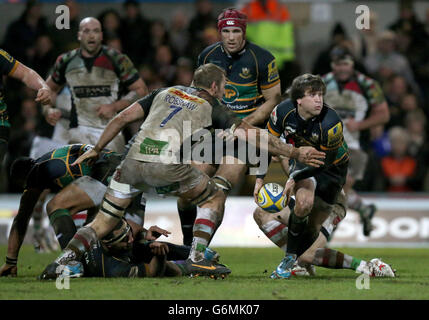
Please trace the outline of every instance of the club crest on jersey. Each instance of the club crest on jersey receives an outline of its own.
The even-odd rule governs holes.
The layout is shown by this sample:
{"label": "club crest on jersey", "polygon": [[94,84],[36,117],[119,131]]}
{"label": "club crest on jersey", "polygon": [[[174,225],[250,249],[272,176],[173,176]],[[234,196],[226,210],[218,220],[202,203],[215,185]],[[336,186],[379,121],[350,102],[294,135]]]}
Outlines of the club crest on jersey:
{"label": "club crest on jersey", "polygon": [[225,86],[225,90],[223,98],[223,102],[227,103],[231,103],[235,101],[239,96],[239,92],[238,91],[234,86],[230,84],[226,84]]}
{"label": "club crest on jersey", "polygon": [[319,139],[319,134],[317,132],[313,132],[310,140],[315,143],[317,143]]}
{"label": "club crest on jersey", "polygon": [[242,72],[238,75],[241,77],[245,79],[247,79],[251,77],[252,75],[251,76],[249,68],[244,67],[243,69],[242,67]]}

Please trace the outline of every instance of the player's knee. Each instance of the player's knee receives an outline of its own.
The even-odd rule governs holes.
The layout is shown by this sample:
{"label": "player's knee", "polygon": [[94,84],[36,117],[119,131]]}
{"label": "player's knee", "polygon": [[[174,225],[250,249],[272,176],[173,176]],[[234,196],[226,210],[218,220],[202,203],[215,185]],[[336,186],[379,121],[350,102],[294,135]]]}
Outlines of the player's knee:
{"label": "player's knee", "polygon": [[312,197],[302,197],[297,199],[296,198],[295,210],[295,214],[299,216],[305,216],[309,214],[313,207],[314,202]]}
{"label": "player's knee", "polygon": [[267,213],[263,210],[260,208],[258,207],[254,210],[253,215],[254,221],[256,222],[259,227],[263,224],[264,218],[266,217]]}

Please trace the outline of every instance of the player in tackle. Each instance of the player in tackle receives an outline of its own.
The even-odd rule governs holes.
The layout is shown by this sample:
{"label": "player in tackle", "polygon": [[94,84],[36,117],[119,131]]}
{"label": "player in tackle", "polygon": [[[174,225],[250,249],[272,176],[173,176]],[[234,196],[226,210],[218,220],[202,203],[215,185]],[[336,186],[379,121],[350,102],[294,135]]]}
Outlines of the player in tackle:
{"label": "player in tackle", "polygon": [[[197,217],[193,232],[194,236],[189,256],[184,266],[187,274],[215,275],[227,275],[231,271],[223,265],[214,264],[203,257],[205,249],[222,221],[226,196],[208,176],[189,164],[182,163],[183,142],[204,128],[223,129],[246,140],[251,128],[259,135],[254,144],[267,148],[272,154],[286,156],[315,167],[322,165],[325,154],[310,147],[297,148],[283,143],[277,138],[267,134],[263,135],[264,131],[252,126],[238,118],[218,101],[224,93],[225,72],[214,64],[206,64],[198,68],[194,74],[193,87],[178,86],[158,89],[121,112],[110,121],[94,148],[74,162],[78,164],[87,159],[96,158],[105,145],[118,134],[125,125],[139,119],[144,119],[139,132],[126,157],[114,174],[104,198],[99,212],[93,222],[79,230],[60,256],[43,271],[41,279],[55,278],[58,274],[56,271],[58,266],[67,264],[70,260],[79,260],[84,252],[98,239],[103,238],[118,222],[124,214],[124,210],[135,196],[148,188],[154,188],[158,193],[176,196],[196,204],[198,208]],[[259,138],[266,138],[265,146]]]}

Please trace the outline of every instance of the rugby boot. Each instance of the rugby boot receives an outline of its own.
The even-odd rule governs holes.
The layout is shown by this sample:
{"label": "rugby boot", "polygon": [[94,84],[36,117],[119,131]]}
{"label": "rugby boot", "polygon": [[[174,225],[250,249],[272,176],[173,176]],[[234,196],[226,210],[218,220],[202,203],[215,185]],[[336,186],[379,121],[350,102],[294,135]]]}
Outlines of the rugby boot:
{"label": "rugby boot", "polygon": [[193,277],[197,277],[201,275],[204,276],[208,276],[212,278],[216,278],[218,277],[225,278],[232,271],[227,267],[225,265],[213,263],[205,258],[200,261],[195,262],[188,258],[183,265],[184,269],[184,274]]}
{"label": "rugby boot", "polygon": [[291,277],[294,264],[297,258],[296,254],[287,254],[281,261],[279,265],[277,267],[275,271],[273,271],[270,277],[272,279],[288,279]]}
{"label": "rugby boot", "polygon": [[220,256],[216,251],[211,249],[208,246],[205,250],[204,254],[204,258],[211,262],[216,264],[219,263]]}
{"label": "rugby boot", "polygon": [[396,277],[396,270],[394,269],[388,264],[382,261],[382,260],[378,258],[373,258],[368,264],[371,272],[371,276],[374,277]]}
{"label": "rugby boot", "polygon": [[84,270],[83,265],[81,262],[77,261],[71,261],[66,265],[65,265],[60,276],[72,278],[76,278],[81,277],[84,275]]}
{"label": "rugby boot", "polygon": [[361,216],[361,220],[363,227],[363,233],[365,236],[369,236],[373,228],[371,221],[374,215],[377,210],[377,208],[374,204],[370,204],[362,211]]}

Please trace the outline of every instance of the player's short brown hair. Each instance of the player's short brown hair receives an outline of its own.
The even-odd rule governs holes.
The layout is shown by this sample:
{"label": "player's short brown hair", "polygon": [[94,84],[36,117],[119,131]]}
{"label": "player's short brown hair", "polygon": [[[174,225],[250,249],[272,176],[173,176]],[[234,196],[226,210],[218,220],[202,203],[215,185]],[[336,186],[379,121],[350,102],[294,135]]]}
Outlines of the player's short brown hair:
{"label": "player's short brown hair", "polygon": [[210,88],[213,82],[215,82],[217,86],[220,86],[223,79],[226,74],[224,70],[216,65],[211,63],[206,64],[202,65],[195,70],[193,80],[193,84],[197,87]]}
{"label": "player's short brown hair", "polygon": [[326,86],[322,79],[319,75],[315,75],[307,73],[297,77],[293,80],[292,84],[288,91],[289,95],[295,105],[297,100],[305,96],[306,91],[315,92],[322,91],[323,95],[326,93]]}

